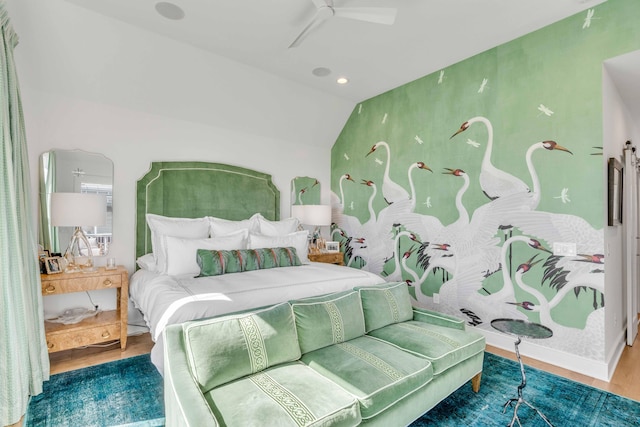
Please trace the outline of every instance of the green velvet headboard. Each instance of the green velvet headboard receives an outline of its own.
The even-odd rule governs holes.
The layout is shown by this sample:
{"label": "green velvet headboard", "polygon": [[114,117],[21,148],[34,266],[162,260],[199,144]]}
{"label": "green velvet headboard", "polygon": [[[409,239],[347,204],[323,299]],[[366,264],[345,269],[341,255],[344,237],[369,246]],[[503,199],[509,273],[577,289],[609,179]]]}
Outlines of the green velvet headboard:
{"label": "green velvet headboard", "polygon": [[270,220],[279,220],[280,212],[280,193],[271,180],[271,175],[240,167],[216,163],[196,162],[152,162],[150,170],[137,183],[136,218],[136,258],[152,251],[150,231],[146,223],[145,214],[150,213],[172,217],[193,218],[212,216],[232,220],[247,219],[257,211]]}

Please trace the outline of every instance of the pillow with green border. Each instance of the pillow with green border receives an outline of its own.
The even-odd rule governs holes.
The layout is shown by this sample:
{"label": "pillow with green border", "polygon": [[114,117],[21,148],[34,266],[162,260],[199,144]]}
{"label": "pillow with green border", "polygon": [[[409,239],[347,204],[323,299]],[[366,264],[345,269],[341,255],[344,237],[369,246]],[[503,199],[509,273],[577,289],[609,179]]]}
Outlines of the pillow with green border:
{"label": "pillow with green border", "polygon": [[200,269],[200,277],[209,276],[271,268],[293,266],[300,266],[301,264],[296,252],[295,248],[291,247],[285,248],[272,248],[250,249],[224,250],[217,250],[197,249],[197,262]]}
{"label": "pillow with green border", "polygon": [[314,350],[353,339],[365,334],[365,325],[360,297],[356,291],[347,291],[318,297],[307,298],[290,302],[293,308],[300,347],[303,354],[310,352]]}
{"label": "pillow with green border", "polygon": [[275,365],[296,360],[301,356],[292,309],[287,302],[260,311],[239,315],[234,315],[186,323],[183,327],[185,345],[190,366],[196,380],[204,393],[220,385],[263,370]]}
{"label": "pillow with green border", "polygon": [[413,309],[408,290],[408,286],[406,282],[401,282],[397,283],[390,283],[367,287],[360,287],[356,288],[360,295],[362,302],[363,309],[366,328],[367,333],[373,330],[395,323],[399,323],[413,319]]}

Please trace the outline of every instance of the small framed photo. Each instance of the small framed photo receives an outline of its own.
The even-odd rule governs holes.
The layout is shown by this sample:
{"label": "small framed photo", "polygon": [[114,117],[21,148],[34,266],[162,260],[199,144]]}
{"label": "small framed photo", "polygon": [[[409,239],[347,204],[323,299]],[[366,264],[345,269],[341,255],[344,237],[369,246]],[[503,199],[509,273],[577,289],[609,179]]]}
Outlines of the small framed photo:
{"label": "small framed photo", "polygon": [[43,274],[46,273],[46,265],[44,260],[49,257],[51,256],[50,251],[44,249],[39,251],[38,256],[40,268],[40,272]]}
{"label": "small framed photo", "polygon": [[327,241],[326,244],[326,251],[329,253],[335,253],[340,251],[340,243],[336,241]]}
{"label": "small framed photo", "polygon": [[46,274],[53,274],[62,273],[61,257],[45,257],[44,260],[46,272]]}

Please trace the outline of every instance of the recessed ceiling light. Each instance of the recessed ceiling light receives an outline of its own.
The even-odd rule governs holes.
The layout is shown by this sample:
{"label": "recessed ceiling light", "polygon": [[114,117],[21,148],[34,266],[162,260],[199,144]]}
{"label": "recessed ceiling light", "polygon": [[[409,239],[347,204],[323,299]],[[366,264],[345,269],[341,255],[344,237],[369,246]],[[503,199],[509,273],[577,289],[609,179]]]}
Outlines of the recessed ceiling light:
{"label": "recessed ceiling light", "polygon": [[184,18],[185,14],[183,10],[178,6],[172,3],[168,2],[160,2],[155,5],[156,11],[162,16],[168,19],[175,20],[180,20]]}
{"label": "recessed ceiling light", "polygon": [[335,81],[340,85],[344,85],[348,83],[349,81],[349,79],[345,77],[340,77]]}
{"label": "recessed ceiling light", "polygon": [[312,74],[318,77],[324,77],[329,75],[330,73],[331,75],[331,71],[329,68],[323,67],[318,67],[312,70]]}

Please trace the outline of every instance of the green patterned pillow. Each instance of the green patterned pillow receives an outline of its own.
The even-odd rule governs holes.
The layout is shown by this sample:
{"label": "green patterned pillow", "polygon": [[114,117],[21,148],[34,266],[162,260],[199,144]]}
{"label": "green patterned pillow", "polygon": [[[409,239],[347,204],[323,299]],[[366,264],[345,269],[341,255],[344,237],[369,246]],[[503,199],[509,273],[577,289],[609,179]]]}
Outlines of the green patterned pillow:
{"label": "green patterned pillow", "polygon": [[300,353],[292,310],[287,302],[261,311],[240,315],[235,315],[186,323],[183,327],[185,344],[191,370],[204,393],[220,385],[263,370],[271,366],[300,359]]}
{"label": "green patterned pillow", "polygon": [[291,302],[295,316],[295,321],[302,354],[337,343],[341,343],[356,338],[365,334],[365,325],[360,297],[356,291],[349,291],[317,297],[307,298]]}
{"label": "green patterned pillow", "polygon": [[200,269],[200,277],[205,276],[212,276],[230,273],[291,266],[300,266],[301,264],[296,252],[296,249],[292,247],[284,248],[239,249],[235,250],[215,250],[197,249],[197,262]]}
{"label": "green patterned pillow", "polygon": [[375,286],[355,288],[359,291],[362,300],[366,329],[367,333],[373,330],[395,323],[407,321],[413,319],[413,311],[406,281],[397,283],[389,283]]}

